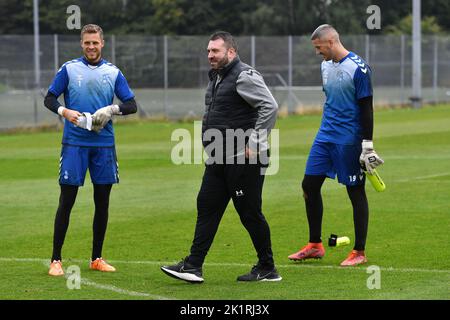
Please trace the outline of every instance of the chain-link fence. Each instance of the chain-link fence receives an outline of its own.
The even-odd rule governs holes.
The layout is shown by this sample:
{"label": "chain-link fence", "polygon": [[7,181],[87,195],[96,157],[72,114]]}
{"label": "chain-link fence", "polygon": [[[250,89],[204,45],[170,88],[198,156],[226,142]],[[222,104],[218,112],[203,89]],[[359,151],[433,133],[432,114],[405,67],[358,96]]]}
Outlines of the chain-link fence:
{"label": "chain-link fence", "polygon": [[[136,96],[140,111],[139,116],[160,116],[176,119],[201,116],[204,110],[204,91],[208,80],[207,73],[209,69],[206,51],[208,36],[149,36],[127,35],[123,36],[106,36],[103,56],[122,70]],[[43,97],[56,72],[63,63],[82,55],[78,36],[40,35],[40,68],[38,74],[40,90],[36,90],[33,49],[33,36],[0,35],[0,129],[56,123],[59,118],[43,106]],[[321,57],[316,56],[308,36],[276,37],[247,37],[236,37],[241,60],[253,66],[262,73],[282,109],[291,112],[300,112],[321,106],[324,100],[321,84],[320,65]],[[412,63],[412,40],[410,36],[362,36],[341,36],[344,46],[363,57],[371,66],[373,71],[374,99],[376,105],[388,105],[407,104],[411,95]],[[422,93],[424,102],[450,102],[450,36],[422,36]]]}

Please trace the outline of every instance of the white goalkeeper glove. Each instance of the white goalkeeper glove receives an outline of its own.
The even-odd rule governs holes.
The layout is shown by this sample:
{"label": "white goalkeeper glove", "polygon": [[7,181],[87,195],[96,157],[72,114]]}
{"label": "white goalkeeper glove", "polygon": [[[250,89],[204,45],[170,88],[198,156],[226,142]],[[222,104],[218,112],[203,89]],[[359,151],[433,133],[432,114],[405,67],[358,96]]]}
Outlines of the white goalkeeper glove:
{"label": "white goalkeeper glove", "polygon": [[111,105],[98,109],[93,115],[93,122],[92,122],[94,127],[101,129],[111,120],[113,115],[119,115],[121,114],[120,109],[118,105]]}
{"label": "white goalkeeper glove", "polygon": [[362,145],[362,152],[359,159],[361,166],[362,166],[371,174],[372,174],[374,169],[380,165],[384,163],[384,161],[378,156],[373,147],[373,142],[370,140],[363,140]]}
{"label": "white goalkeeper glove", "polygon": [[76,126],[85,129],[89,131],[93,130],[92,125],[92,115],[89,113],[85,112],[78,116]]}

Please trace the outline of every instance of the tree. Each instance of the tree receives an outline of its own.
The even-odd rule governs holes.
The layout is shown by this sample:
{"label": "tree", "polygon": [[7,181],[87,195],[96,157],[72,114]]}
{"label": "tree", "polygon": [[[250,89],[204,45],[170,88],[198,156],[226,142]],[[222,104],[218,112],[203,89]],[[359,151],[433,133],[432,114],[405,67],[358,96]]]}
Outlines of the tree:
{"label": "tree", "polygon": [[427,0],[422,2],[422,16],[432,16],[436,17],[436,23],[441,27],[443,31],[450,32],[450,18],[449,20],[450,12],[450,2],[447,0]]}
{"label": "tree", "polygon": [[[412,15],[408,15],[399,21],[397,24],[393,25],[387,26],[384,33],[397,35],[406,34],[412,34]],[[437,18],[430,16],[426,17],[423,17],[421,21],[421,29],[423,34],[438,34],[443,33],[441,28],[437,22]]]}
{"label": "tree", "polygon": [[[107,34],[186,35],[207,35],[218,29],[226,30],[237,36],[248,35],[309,35],[319,24],[328,23],[334,25],[341,34],[375,34],[394,32],[394,27],[408,22],[401,20],[412,13],[411,0],[395,1],[387,0],[217,0],[44,0],[39,0],[40,22],[40,33],[45,34],[73,34],[78,30],[68,30],[66,23],[68,16],[66,12],[68,6],[77,5],[81,8],[81,24],[93,23],[100,24]],[[0,34],[33,34],[33,0],[0,0]],[[426,30],[446,32],[450,31],[450,0],[427,0],[422,2],[422,17],[436,17],[426,21]],[[366,21],[369,16],[366,12],[368,6],[374,4],[381,8],[381,30],[367,30]]]}
{"label": "tree", "polygon": [[0,34],[31,34],[33,31],[33,5],[32,0],[28,0],[26,1],[0,1]]}

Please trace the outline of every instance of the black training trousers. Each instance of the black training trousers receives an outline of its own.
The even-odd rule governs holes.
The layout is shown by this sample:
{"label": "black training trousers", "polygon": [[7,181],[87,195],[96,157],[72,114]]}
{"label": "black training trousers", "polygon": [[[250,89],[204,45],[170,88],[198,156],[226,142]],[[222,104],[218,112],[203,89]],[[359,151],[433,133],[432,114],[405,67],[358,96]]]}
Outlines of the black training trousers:
{"label": "black training trousers", "polygon": [[[67,185],[60,185],[61,191],[59,201],[59,205],[56,213],[54,225],[53,248],[52,260],[61,260],[61,253],[69,224],[71,211],[76,199],[79,186]],[[112,186],[111,184],[104,185],[94,184],[94,196],[95,210],[93,226],[93,237],[92,260],[102,257],[102,249],[107,227],[109,202],[110,194]]]}
{"label": "black training trousers", "polygon": [[200,190],[197,199],[197,209],[198,213],[195,234],[188,262],[198,267],[202,265],[213,240],[224,212],[231,198],[232,199],[241,221],[249,233],[254,246],[256,250],[260,265],[270,268],[274,266],[269,227],[261,209],[262,201],[262,192],[264,176],[261,172],[261,166],[253,164],[214,164],[206,166]]}

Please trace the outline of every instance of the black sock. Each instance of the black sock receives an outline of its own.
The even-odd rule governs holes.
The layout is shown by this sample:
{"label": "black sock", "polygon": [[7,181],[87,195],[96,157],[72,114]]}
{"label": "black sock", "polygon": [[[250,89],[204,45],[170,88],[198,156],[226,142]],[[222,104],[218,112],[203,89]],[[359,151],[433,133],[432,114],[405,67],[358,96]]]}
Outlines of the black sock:
{"label": "black sock", "polygon": [[103,243],[107,227],[109,202],[110,193],[112,186],[111,184],[106,185],[94,184],[94,192],[95,212],[93,224],[93,240],[92,257],[92,261],[98,258],[102,257],[102,251]]}
{"label": "black sock", "polygon": [[76,198],[78,189],[78,186],[66,185],[60,185],[61,191],[59,201],[59,205],[56,214],[54,225],[53,250],[52,256],[52,260],[61,260],[61,255],[62,247],[64,242],[70,219],[70,214]]}
{"label": "black sock", "polygon": [[369,214],[368,203],[365,191],[364,185],[359,186],[347,187],[347,191],[353,207],[353,212],[355,235],[355,243],[354,250],[363,251],[365,248],[366,239],[368,230],[368,216]]}
{"label": "black sock", "polygon": [[305,175],[302,182],[303,196],[304,196],[306,209],[309,227],[309,242],[316,243],[321,243],[321,231],[323,211],[323,206],[321,194],[320,190],[323,183],[326,177],[325,176],[321,176]]}

